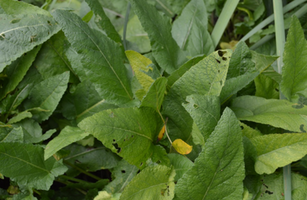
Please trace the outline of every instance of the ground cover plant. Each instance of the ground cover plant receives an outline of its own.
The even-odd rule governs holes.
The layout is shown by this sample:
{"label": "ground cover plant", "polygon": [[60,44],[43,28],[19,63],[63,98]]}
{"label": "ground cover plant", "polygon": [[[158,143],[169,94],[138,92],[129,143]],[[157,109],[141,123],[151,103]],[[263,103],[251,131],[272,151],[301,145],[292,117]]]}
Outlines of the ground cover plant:
{"label": "ground cover plant", "polygon": [[[280,3],[268,1],[216,1],[188,0],[177,3],[167,0],[152,0],[106,1],[102,0],[68,1],[24,1],[0,0],[0,199],[88,199],[103,200],[176,199],[180,200],[217,199],[307,199],[307,193],[307,127],[307,43],[306,39],[307,15],[307,3],[303,0],[284,2],[284,8]],[[287,43],[279,42],[283,37]]]}

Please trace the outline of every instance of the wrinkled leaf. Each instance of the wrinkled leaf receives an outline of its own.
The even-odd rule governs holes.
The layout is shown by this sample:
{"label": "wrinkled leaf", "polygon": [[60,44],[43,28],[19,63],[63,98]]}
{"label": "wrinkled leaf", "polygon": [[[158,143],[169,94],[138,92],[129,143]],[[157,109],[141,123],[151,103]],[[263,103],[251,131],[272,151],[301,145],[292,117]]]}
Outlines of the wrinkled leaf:
{"label": "wrinkled leaf", "polygon": [[226,108],[214,131],[210,136],[206,142],[203,150],[195,161],[193,167],[185,173],[177,183],[175,192],[178,198],[183,200],[190,199],[196,200],[209,199],[241,199],[243,191],[244,168],[243,155],[242,135],[238,121],[230,109]]}

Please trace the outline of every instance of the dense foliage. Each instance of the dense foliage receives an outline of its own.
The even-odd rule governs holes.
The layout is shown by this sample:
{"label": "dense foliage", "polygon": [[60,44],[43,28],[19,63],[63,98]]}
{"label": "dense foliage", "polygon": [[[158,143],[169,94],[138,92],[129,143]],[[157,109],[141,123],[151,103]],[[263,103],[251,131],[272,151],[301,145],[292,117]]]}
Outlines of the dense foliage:
{"label": "dense foliage", "polygon": [[307,193],[307,106],[307,70],[306,11],[300,12],[307,4],[301,0],[291,1],[291,5],[301,1],[284,15],[287,40],[284,49],[282,74],[278,73],[273,24],[260,29],[245,41],[245,36],[272,13],[270,1],[239,1],[225,30],[218,31],[220,18],[225,12],[227,1],[186,0],[175,3],[170,0],[140,0],[118,1],[90,0],[51,1],[29,0],[24,2],[9,0],[0,0],[0,199],[72,199],[119,200],[224,199],[284,199],[282,166],[292,165],[292,199],[307,199]]}

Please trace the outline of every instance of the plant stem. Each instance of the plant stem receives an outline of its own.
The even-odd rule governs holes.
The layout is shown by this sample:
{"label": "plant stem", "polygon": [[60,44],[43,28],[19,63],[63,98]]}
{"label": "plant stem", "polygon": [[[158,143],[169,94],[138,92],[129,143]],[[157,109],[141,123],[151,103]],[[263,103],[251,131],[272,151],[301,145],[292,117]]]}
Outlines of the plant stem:
{"label": "plant stem", "polygon": [[66,164],[70,166],[71,166],[71,167],[76,169],[82,173],[87,175],[88,176],[93,178],[97,180],[101,180],[102,179],[98,177],[88,172],[87,172],[84,170],[76,166],[65,160],[63,161],[65,165]]}
{"label": "plant stem", "polygon": [[[278,72],[281,74],[282,73],[283,61],[283,56],[285,41],[285,35],[284,20],[282,8],[283,7],[282,2],[283,1],[277,0],[273,0],[274,13],[275,23],[276,46],[276,50],[279,57],[277,61],[278,68]],[[285,200],[290,200],[292,199],[291,188],[291,166],[290,164],[284,167],[283,168],[284,189],[284,192]],[[284,99],[284,97],[281,92],[281,89],[280,91],[280,99]]]}
{"label": "plant stem", "polygon": [[212,32],[211,35],[213,42],[214,47],[216,48],[227,26],[230,20],[232,15],[236,8],[238,3],[239,3],[239,0],[227,0],[223,7],[222,11],[219,16],[218,20],[214,27]]}

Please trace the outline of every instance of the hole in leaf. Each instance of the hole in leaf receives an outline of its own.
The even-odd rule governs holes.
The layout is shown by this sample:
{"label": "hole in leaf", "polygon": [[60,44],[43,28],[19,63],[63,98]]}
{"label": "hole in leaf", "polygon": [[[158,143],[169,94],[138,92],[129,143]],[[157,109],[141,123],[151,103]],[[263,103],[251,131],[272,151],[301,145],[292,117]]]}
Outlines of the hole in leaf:
{"label": "hole in leaf", "polygon": [[121,170],[122,173],[126,173],[125,170]]}
{"label": "hole in leaf", "polygon": [[226,52],[227,51],[223,51],[219,50],[218,53],[218,54],[221,58]]}
{"label": "hole in leaf", "polygon": [[113,140],[114,144],[116,141],[114,138]]}
{"label": "hole in leaf", "polygon": [[162,162],[159,160],[155,163],[160,164]]}
{"label": "hole in leaf", "polygon": [[140,165],[141,166],[144,164],[141,162]]}
{"label": "hole in leaf", "polygon": [[49,20],[47,21],[48,25],[52,25],[50,21]]}
{"label": "hole in leaf", "polygon": [[240,126],[243,131],[244,127],[242,126]]}
{"label": "hole in leaf", "polygon": [[270,195],[272,195],[274,193],[268,190],[267,190],[264,192]]}
{"label": "hole in leaf", "polygon": [[220,61],[216,59],[217,62],[220,63]]}
{"label": "hole in leaf", "polygon": [[198,108],[198,105],[196,104],[193,105],[194,108]]}
{"label": "hole in leaf", "polygon": [[222,58],[225,62],[227,59],[226,57],[222,57]]}
{"label": "hole in leaf", "polygon": [[118,145],[117,143],[113,143],[112,145],[114,146],[117,151],[117,153],[120,153],[121,149]]}
{"label": "hole in leaf", "polygon": [[135,137],[133,136],[135,135],[131,135],[131,138]]}

